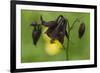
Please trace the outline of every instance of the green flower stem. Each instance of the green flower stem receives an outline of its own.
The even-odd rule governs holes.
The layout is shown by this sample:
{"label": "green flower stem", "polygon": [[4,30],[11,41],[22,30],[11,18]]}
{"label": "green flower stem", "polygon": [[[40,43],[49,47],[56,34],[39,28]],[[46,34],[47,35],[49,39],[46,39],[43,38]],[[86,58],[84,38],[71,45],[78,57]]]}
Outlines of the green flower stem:
{"label": "green flower stem", "polygon": [[73,28],[75,23],[80,21],[79,20],[78,18],[72,23],[71,27],[70,27],[68,19],[66,19],[68,24],[68,35],[69,37],[68,38],[66,51],[66,60],[69,60],[69,46],[70,36],[70,32]]}

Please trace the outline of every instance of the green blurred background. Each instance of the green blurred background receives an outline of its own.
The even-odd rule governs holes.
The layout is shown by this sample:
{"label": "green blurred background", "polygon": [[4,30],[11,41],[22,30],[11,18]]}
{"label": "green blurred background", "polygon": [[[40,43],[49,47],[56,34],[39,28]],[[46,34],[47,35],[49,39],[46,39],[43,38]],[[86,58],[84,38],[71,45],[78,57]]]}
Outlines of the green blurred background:
{"label": "green blurred background", "polygon": [[[58,11],[60,12],[44,11],[28,10],[21,10],[21,61],[22,63],[33,62],[39,62],[56,61],[66,61],[66,52],[67,51],[63,50],[58,54],[54,56],[50,56],[46,54],[44,47],[45,49],[45,43],[46,43],[44,39],[43,38],[43,33],[41,36],[36,46],[33,44],[32,37],[32,33],[33,27],[32,27],[29,25],[33,22],[37,22],[40,23],[40,15],[42,15],[44,19],[44,20],[49,21],[56,20],[56,18],[60,15],[62,15],[69,20],[69,22],[70,26],[71,26],[75,19],[78,18],[83,22],[85,23],[85,33],[81,39],[79,39],[78,35],[78,31],[80,23],[76,23],[72,30],[71,29],[70,36],[70,41],[72,42],[69,42],[69,60],[83,60],[90,59],[90,13],[86,13],[82,12],[81,13],[77,12],[62,12]],[[67,47],[67,39],[65,36],[64,41],[64,46]]]}

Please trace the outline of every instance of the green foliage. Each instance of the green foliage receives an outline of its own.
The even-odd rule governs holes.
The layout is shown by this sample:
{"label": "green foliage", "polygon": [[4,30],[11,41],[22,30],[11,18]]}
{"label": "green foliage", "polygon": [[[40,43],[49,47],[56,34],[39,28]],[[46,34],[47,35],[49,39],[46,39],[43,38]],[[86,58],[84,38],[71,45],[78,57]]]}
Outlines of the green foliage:
{"label": "green foliage", "polygon": [[[80,22],[81,21],[85,23],[85,32],[82,38],[80,39],[78,36],[78,31],[80,24],[81,23],[76,22],[73,28],[70,32],[69,50],[68,53],[69,51],[69,60],[85,60],[90,58],[90,15],[89,13],[85,13],[81,12],[82,13],[76,12],[60,12],[44,11],[28,10],[21,10],[21,61],[22,63],[31,62],[37,62],[54,61],[65,61],[66,59],[66,52],[63,48],[62,51],[60,53],[54,56],[50,56],[46,54],[44,47],[45,49],[45,43],[46,43],[44,38],[43,37],[44,34],[42,32],[40,39],[39,39],[37,44],[36,47],[33,43],[32,38],[32,33],[33,27],[32,27],[29,25],[33,22],[37,22],[40,23],[40,16],[42,15],[44,19],[44,20],[49,21],[56,20],[56,18],[60,15],[62,15],[69,20],[69,25],[71,26],[73,22],[74,22],[76,18],[80,18]],[[68,41],[66,37],[64,39],[64,46],[67,47],[67,41]],[[46,28],[44,27],[43,27],[42,31]]]}

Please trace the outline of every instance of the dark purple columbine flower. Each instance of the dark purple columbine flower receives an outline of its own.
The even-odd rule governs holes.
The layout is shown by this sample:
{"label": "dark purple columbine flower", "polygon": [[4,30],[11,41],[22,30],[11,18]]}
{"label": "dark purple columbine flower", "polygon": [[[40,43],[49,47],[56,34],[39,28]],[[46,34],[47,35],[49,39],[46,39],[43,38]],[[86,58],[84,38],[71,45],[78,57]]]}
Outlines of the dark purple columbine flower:
{"label": "dark purple columbine flower", "polygon": [[85,23],[81,23],[78,31],[79,37],[80,38],[82,38],[83,34],[84,36],[85,28]]}
{"label": "dark purple columbine flower", "polygon": [[32,37],[34,45],[36,45],[40,37],[41,31],[42,30],[33,30],[32,33]]}
{"label": "dark purple columbine flower", "polygon": [[32,34],[33,44],[36,45],[40,37],[41,33],[41,26],[35,22],[32,22],[31,26],[35,27],[34,28],[32,32]]}

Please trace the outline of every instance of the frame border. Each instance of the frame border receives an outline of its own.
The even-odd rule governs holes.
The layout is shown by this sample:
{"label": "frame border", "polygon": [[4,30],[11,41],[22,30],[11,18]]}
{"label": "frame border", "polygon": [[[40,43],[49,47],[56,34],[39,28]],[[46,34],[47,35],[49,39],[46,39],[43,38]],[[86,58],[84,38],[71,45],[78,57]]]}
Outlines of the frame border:
{"label": "frame border", "polygon": [[[10,16],[11,14],[10,19],[10,25],[11,23],[10,28],[10,49],[11,47],[10,52],[11,52],[10,55],[10,71],[11,73],[16,72],[25,72],[34,71],[38,71],[53,70],[58,70],[67,69],[71,69],[86,68],[97,67],[97,6],[95,5],[88,5],[74,4],[69,4],[55,3],[41,2],[26,1],[11,1],[10,6],[11,6],[10,9]],[[34,68],[28,68],[20,69],[16,69],[16,6],[17,4],[26,5],[34,5],[43,6],[47,6],[62,7],[66,7],[81,8],[94,9],[94,64],[86,65],[81,65],[67,66],[62,66],[52,67],[48,67]]]}

